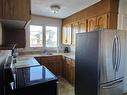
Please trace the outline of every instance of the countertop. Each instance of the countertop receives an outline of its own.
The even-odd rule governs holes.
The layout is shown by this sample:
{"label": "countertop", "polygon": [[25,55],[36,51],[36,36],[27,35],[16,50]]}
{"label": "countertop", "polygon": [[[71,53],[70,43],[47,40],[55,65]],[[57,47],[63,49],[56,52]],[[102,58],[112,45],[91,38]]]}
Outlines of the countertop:
{"label": "countertop", "polygon": [[17,57],[17,61],[14,66],[17,68],[26,67],[33,66],[40,65],[34,57],[45,56],[49,56],[62,55],[64,56],[72,59],[75,60],[75,55],[72,53],[54,53],[51,55],[37,54],[29,54],[21,55]]}
{"label": "countertop", "polygon": [[48,56],[61,55],[72,59],[75,60],[75,54],[73,53],[53,53],[50,55],[38,53],[36,54],[28,54],[20,55],[19,58],[24,58],[28,57],[26,58],[31,57],[35,57],[44,56]]}
{"label": "countertop", "polygon": [[17,68],[15,69],[16,79],[16,83],[13,88],[18,89],[34,85],[47,82],[52,81],[57,81],[57,77],[44,66],[40,66],[42,65],[38,66],[34,66],[21,68]]}
{"label": "countertop", "polygon": [[40,65],[34,57],[18,57],[17,60],[18,61],[14,64],[15,68],[27,67],[32,66]]}
{"label": "countertop", "polygon": [[75,60],[75,54],[73,53],[53,53],[53,55],[63,55],[64,56],[72,59]]}

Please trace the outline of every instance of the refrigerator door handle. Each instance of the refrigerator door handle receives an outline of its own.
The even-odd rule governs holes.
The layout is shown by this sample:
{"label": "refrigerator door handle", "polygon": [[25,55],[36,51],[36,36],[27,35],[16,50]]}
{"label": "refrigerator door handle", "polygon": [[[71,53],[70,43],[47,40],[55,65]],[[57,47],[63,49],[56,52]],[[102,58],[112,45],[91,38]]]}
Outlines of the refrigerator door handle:
{"label": "refrigerator door handle", "polygon": [[117,50],[118,48],[117,53],[117,57],[116,61],[117,59],[116,70],[115,70],[117,73],[120,65],[121,55],[121,45],[120,40],[117,36]]}
{"label": "refrigerator door handle", "polygon": [[114,37],[113,43],[112,54],[112,58],[113,70],[114,68],[114,61],[115,63],[114,56],[114,50],[115,46],[114,48],[115,44],[114,46],[115,40],[115,39]]}
{"label": "refrigerator door handle", "polygon": [[112,55],[112,60],[113,68],[115,71],[116,65],[116,34],[113,41],[113,42]]}
{"label": "refrigerator door handle", "polygon": [[106,85],[101,88],[105,89],[109,89],[114,88],[120,85],[123,81],[124,80],[120,80],[115,82],[114,82],[110,84]]}

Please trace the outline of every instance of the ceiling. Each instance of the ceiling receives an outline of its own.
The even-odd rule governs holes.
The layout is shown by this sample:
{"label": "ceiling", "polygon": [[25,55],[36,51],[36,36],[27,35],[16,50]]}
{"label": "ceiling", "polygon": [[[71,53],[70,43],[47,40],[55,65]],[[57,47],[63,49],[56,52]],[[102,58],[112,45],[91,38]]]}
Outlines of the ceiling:
{"label": "ceiling", "polygon": [[[32,14],[42,16],[46,16],[51,17],[58,18],[62,19],[67,17],[79,11],[92,5],[100,1],[101,0],[31,0],[32,6]],[[59,5],[61,7],[60,11],[56,14],[52,13],[51,10],[50,6],[52,5]]]}

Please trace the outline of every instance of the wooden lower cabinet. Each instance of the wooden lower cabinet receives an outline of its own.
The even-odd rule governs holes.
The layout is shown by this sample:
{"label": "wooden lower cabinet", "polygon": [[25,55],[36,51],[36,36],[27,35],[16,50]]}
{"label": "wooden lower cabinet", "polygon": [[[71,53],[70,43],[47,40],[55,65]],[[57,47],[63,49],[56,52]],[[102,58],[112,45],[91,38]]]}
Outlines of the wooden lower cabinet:
{"label": "wooden lower cabinet", "polygon": [[63,68],[63,77],[73,85],[74,85],[75,81],[75,61],[74,60],[70,58],[64,57]]}
{"label": "wooden lower cabinet", "polygon": [[36,60],[42,65],[43,65],[53,72],[55,75],[60,76],[62,75],[62,65],[61,67],[62,63],[62,56],[42,56],[40,57],[36,57]]}
{"label": "wooden lower cabinet", "polygon": [[66,57],[58,55],[59,56],[46,56],[36,57],[36,59],[40,64],[45,66],[56,75],[59,76],[63,77],[64,78],[70,83],[73,85],[74,85],[75,81],[75,61],[73,59]]}

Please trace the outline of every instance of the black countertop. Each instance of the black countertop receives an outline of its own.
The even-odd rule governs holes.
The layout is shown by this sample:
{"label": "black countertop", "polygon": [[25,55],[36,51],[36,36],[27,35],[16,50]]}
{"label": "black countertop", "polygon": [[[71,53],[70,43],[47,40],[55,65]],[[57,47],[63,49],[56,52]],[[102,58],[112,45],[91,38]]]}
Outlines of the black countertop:
{"label": "black countertop", "polygon": [[34,66],[21,68],[16,68],[15,71],[15,81],[13,87],[14,89],[18,89],[31,86],[43,83],[52,81],[56,81],[58,80],[57,77],[44,66],[40,66],[42,65],[38,66]]}

